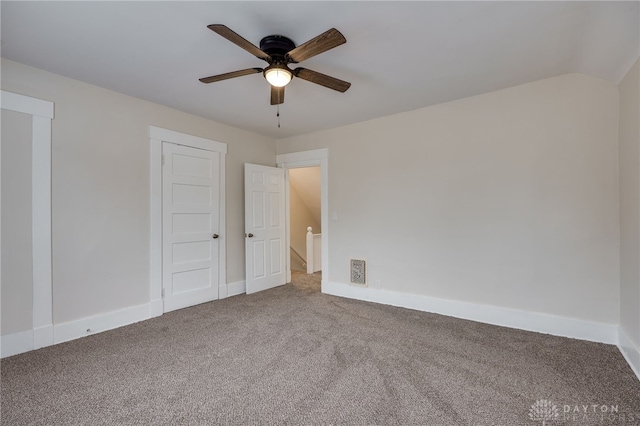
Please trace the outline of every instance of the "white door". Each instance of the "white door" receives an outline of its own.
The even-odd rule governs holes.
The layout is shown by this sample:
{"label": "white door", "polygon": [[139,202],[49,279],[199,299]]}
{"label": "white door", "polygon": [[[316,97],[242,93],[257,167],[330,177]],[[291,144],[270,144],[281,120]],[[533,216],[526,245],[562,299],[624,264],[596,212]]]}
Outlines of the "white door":
{"label": "white door", "polygon": [[218,299],[219,239],[220,153],[163,142],[163,257],[163,276],[164,310],[166,312]]}
{"label": "white door", "polygon": [[286,249],[285,218],[284,169],[251,164],[245,164],[245,241],[246,263],[246,293],[248,294],[274,287],[286,283],[285,257]]}

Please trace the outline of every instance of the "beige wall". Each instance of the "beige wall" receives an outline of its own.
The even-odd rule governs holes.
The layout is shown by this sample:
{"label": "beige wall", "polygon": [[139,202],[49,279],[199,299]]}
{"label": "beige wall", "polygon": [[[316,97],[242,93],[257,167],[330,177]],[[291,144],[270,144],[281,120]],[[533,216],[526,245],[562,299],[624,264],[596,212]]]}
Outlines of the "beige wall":
{"label": "beige wall", "polygon": [[620,299],[621,297],[620,318],[621,327],[636,345],[640,348],[640,122],[640,58],[618,85],[619,93],[619,144],[620,166],[620,224],[621,244],[620,249],[621,257],[620,262],[621,276]]}
{"label": "beige wall", "polygon": [[[380,280],[382,289],[506,307],[616,324],[621,319],[631,337],[639,341],[638,314],[637,256],[638,238],[624,239],[638,230],[638,171],[637,100],[637,63],[618,88],[604,81],[579,74],[565,75],[475,97],[312,134],[277,141],[278,154],[329,147],[329,210],[338,214],[338,220],[330,220],[330,281],[347,284],[349,258],[367,258],[369,281]],[[52,162],[54,324],[149,302],[149,124],[227,143],[227,282],[244,279],[243,198],[243,162],[274,165],[277,144],[272,139],[2,59],[2,89],[55,102]],[[621,186],[618,192],[618,105],[620,109]],[[3,163],[3,232],[5,186]],[[622,250],[617,249],[623,232]]]}
{"label": "beige wall", "polygon": [[[302,256],[307,260],[306,245],[306,228],[310,226],[313,228],[313,233],[321,233],[320,223],[318,219],[320,212],[312,212],[309,206],[304,202],[303,198],[299,192],[298,188],[307,188],[297,180],[304,178],[305,174],[299,171],[305,172],[305,169],[292,169],[289,171],[290,185],[290,242],[292,247]],[[319,197],[320,189],[319,185],[316,189]]]}
{"label": "beige wall", "polygon": [[226,193],[227,219],[226,239],[227,247],[227,278],[230,283],[244,279],[243,162],[275,165],[275,140],[152,103],[2,59],[2,89],[54,102],[56,115],[52,123],[52,218],[54,323],[60,323],[149,302],[149,189],[149,124],[214,140],[228,144]]}
{"label": "beige wall", "polygon": [[330,130],[278,140],[278,154],[328,147],[329,151],[329,211],[337,213],[338,220],[329,220],[330,282],[348,283],[349,258],[366,258],[370,283],[380,279],[382,289],[477,303],[615,324],[619,321],[619,238],[617,122],[617,88],[608,82],[579,74],[569,74],[470,98]]}
{"label": "beige wall", "polygon": [[0,295],[1,299],[1,334],[6,335],[32,329],[33,319],[32,230],[31,188],[32,116],[8,110],[1,110],[1,162],[2,201],[1,224],[1,249],[2,254]]}

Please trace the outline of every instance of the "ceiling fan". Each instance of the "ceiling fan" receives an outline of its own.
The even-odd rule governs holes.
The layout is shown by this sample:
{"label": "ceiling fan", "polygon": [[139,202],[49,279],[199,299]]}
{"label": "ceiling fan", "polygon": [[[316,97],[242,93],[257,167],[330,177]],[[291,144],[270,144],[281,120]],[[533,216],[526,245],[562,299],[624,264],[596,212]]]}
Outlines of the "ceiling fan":
{"label": "ceiling fan", "polygon": [[346,39],[339,31],[333,28],[297,47],[293,41],[286,37],[279,35],[270,35],[263,38],[260,42],[259,48],[222,24],[211,24],[208,28],[262,60],[266,61],[269,65],[265,68],[250,68],[198,79],[204,83],[210,83],[237,77],[258,73],[263,73],[264,77],[271,85],[271,105],[278,105],[284,103],[284,89],[294,76],[343,93],[350,87],[351,83],[308,69],[299,67],[292,70],[287,65],[298,63],[345,43]]}

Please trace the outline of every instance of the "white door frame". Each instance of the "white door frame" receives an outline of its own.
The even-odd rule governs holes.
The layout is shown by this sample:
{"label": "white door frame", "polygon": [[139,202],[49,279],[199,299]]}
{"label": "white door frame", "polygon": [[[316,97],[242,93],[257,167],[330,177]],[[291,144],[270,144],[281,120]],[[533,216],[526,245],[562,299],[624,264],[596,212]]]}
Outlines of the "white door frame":
{"label": "white door frame", "polygon": [[227,297],[226,274],[226,223],[225,214],[226,210],[225,199],[225,169],[227,145],[223,143],[149,125],[150,149],[150,181],[151,185],[150,200],[150,318],[162,315],[164,310],[162,295],[162,263],[163,259],[162,252],[162,141],[186,146],[220,153],[220,199],[219,212],[220,228],[218,282],[220,299]]}
{"label": "white door frame", "polygon": [[[329,279],[329,257],[328,253],[329,231],[328,220],[329,216],[328,205],[328,148],[276,155],[276,162],[279,168],[285,168],[285,194],[286,234],[287,254],[290,246],[290,194],[289,169],[307,167],[319,166],[321,177],[321,221],[322,243],[322,275],[321,288],[323,292]],[[287,272],[287,282],[291,282],[291,273],[290,256],[285,256]]]}
{"label": "white door frame", "polygon": [[51,122],[54,116],[54,103],[10,92],[0,91],[0,105],[2,109],[28,114],[32,116],[32,243],[33,299],[33,322],[31,331],[14,336],[15,338],[2,339],[2,357],[8,356],[53,344],[52,277],[51,169]]}

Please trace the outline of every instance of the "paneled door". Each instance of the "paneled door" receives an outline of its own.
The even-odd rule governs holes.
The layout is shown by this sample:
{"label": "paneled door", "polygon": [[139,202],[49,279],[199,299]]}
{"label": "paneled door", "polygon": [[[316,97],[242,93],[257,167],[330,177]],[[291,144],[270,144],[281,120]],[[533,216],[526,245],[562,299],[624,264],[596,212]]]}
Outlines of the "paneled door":
{"label": "paneled door", "polygon": [[285,255],[288,251],[286,247],[285,214],[284,169],[251,164],[245,164],[245,241],[246,263],[246,293],[248,294],[278,286],[286,283]]}
{"label": "paneled door", "polygon": [[163,156],[163,274],[164,310],[166,312],[218,299],[218,268],[225,266],[219,264],[219,241],[220,153],[163,142],[162,146]]}

